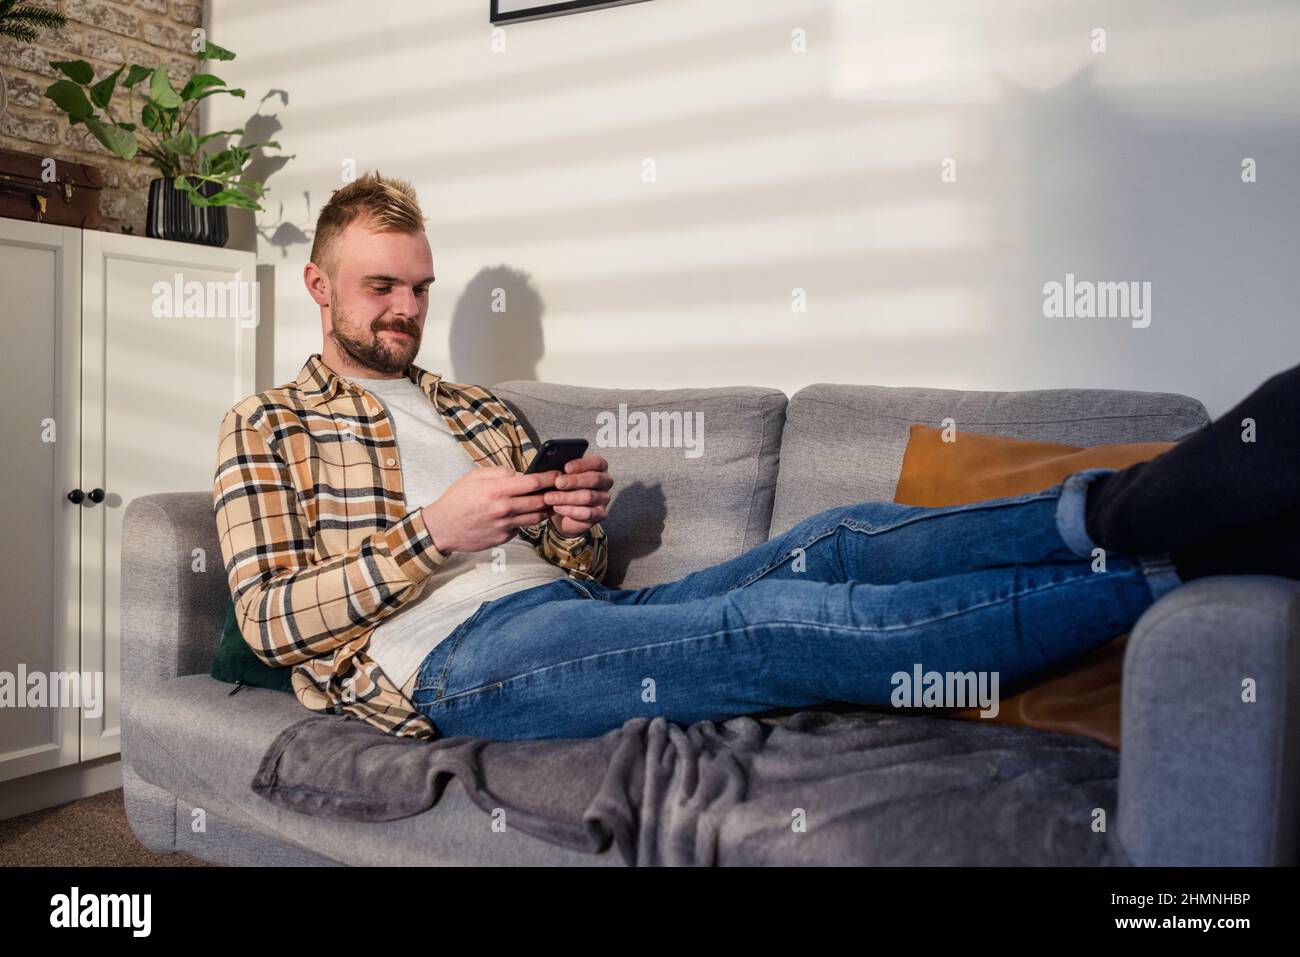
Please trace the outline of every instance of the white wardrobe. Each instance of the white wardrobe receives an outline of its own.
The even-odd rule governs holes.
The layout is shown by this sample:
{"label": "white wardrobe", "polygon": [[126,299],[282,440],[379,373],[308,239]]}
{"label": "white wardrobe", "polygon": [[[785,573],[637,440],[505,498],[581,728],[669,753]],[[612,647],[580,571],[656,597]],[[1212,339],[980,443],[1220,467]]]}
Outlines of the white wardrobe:
{"label": "white wardrobe", "polygon": [[[256,266],[254,253],[0,218],[0,402],[3,444],[0,454],[0,556],[0,782],[111,755],[119,752],[120,670],[120,548],[122,515],[135,496],[212,487],[218,429],[225,410],[254,390],[256,313]],[[40,706],[33,690],[53,673],[67,690],[71,671],[102,681],[102,698],[88,707],[60,707],[55,693]],[[81,693],[73,704],[86,704],[92,696]]]}

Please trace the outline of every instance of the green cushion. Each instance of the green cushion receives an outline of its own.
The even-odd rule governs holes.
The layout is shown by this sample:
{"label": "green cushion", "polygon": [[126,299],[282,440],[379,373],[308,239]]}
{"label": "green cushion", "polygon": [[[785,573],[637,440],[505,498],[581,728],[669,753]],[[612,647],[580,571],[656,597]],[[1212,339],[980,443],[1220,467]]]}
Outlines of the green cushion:
{"label": "green cushion", "polygon": [[291,667],[269,667],[257,657],[244,639],[237,625],[235,607],[232,601],[228,602],[226,618],[220,642],[210,673],[212,677],[223,682],[253,686],[292,693]]}

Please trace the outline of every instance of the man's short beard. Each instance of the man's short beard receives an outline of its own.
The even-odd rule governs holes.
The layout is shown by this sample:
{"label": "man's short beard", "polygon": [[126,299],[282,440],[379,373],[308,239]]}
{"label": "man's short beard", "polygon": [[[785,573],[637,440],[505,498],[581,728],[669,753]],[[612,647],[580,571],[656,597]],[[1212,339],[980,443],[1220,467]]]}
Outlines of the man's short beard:
{"label": "man's short beard", "polygon": [[409,359],[400,346],[388,341],[380,335],[372,332],[366,339],[357,339],[339,328],[349,326],[347,314],[343,312],[337,300],[331,295],[330,313],[332,326],[330,334],[340,349],[362,367],[387,375],[404,372],[413,359],[413,354]]}

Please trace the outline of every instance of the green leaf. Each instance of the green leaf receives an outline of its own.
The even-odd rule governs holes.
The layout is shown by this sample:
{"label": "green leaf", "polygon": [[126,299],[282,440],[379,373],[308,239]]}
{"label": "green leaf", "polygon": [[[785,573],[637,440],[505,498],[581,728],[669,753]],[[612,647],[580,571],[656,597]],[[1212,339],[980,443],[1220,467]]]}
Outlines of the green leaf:
{"label": "green leaf", "polygon": [[132,159],[136,154],[138,146],[136,139],[132,133],[112,124],[105,123],[93,117],[88,117],[85,121],[88,128],[97,139],[115,155],[126,160]]}
{"label": "green leaf", "polygon": [[211,74],[200,73],[192,76],[180,93],[181,98],[187,101],[197,99],[200,93],[213,87],[224,87],[225,81]]}
{"label": "green leaf", "polygon": [[200,145],[222,136],[242,135],[245,131],[241,128],[239,129],[216,131],[201,136],[198,141]]}
{"label": "green leaf", "polygon": [[186,176],[178,176],[173,179],[173,187],[185,191],[188,195],[189,200],[191,204],[197,207],[206,207],[208,204],[207,198],[202,196]]}
{"label": "green leaf", "polygon": [[228,93],[233,96],[244,98],[246,90],[242,89],[228,89],[223,88],[219,89],[207,89],[194,98],[200,100],[209,96],[222,93]]}
{"label": "green leaf", "polygon": [[132,65],[129,69],[126,77],[122,84],[126,87],[133,87],[146,78],[151,76],[152,72],[149,68],[137,65]]}
{"label": "green leaf", "polygon": [[76,83],[69,80],[59,80],[47,87],[45,93],[58,107],[66,112],[73,123],[83,121],[93,113],[93,109],[82,87]]}
{"label": "green leaf", "polygon": [[90,94],[92,102],[102,109],[106,109],[112,97],[118,78],[124,67],[120,67],[90,88]]}
{"label": "green leaf", "polygon": [[146,123],[146,127],[156,134],[163,135],[172,135],[175,131],[180,111],[176,109],[164,109],[148,99],[142,108],[141,117]]}
{"label": "green leaf", "polygon": [[133,132],[137,127],[135,123],[127,122],[118,122],[117,125],[120,129]]}
{"label": "green leaf", "polygon": [[173,137],[159,141],[160,145],[167,151],[186,156],[193,154],[198,149],[198,138],[191,132],[186,130]]}
{"label": "green leaf", "polygon": [[147,130],[157,133],[162,130],[164,121],[162,113],[153,103],[147,102],[143,106],[141,112],[141,120]]}
{"label": "green leaf", "polygon": [[59,70],[72,80],[82,85],[89,84],[94,78],[93,68],[85,60],[77,60],[73,61],[49,61],[51,66]]}
{"label": "green leaf", "polygon": [[165,109],[175,109],[180,107],[183,101],[173,88],[164,68],[160,66],[154,70],[150,83],[150,99],[158,106]]}
{"label": "green leaf", "polygon": [[220,177],[215,177],[223,183],[224,188],[211,196],[201,196],[198,184],[191,181],[188,175],[180,175],[173,179],[174,187],[185,191],[191,204],[198,207],[217,206],[234,206],[259,211],[263,209],[254,198],[248,196],[244,190],[251,189],[259,195],[263,192],[261,184],[249,183],[233,186]]}
{"label": "green leaf", "polygon": [[261,207],[257,202],[236,189],[227,188],[208,198],[208,204],[214,206],[232,206],[260,211]]}
{"label": "green leaf", "polygon": [[205,165],[207,174],[217,176],[232,175],[238,172],[240,167],[236,165],[235,158],[230,149],[215,153],[207,154]]}
{"label": "green leaf", "polygon": [[200,60],[205,60],[209,59],[223,61],[233,60],[236,54],[214,43],[209,40],[205,40],[202,50],[197,53]]}

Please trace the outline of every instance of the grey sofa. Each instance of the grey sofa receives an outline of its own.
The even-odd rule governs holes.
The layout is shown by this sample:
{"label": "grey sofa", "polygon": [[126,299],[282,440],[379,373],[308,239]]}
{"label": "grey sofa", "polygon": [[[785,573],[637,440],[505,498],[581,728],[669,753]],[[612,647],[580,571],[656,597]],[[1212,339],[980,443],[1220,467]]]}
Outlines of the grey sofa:
{"label": "grey sofa", "polygon": [[[822,509],[866,499],[892,500],[910,424],[954,418],[962,430],[1083,445],[1179,439],[1209,421],[1199,401],[1172,394],[1084,390],[993,393],[817,384],[788,399],[781,391],[752,387],[644,391],[595,389],[513,380],[493,388],[520,413],[535,437],[586,436],[609,461],[619,482],[606,526],[612,543],[608,584],[631,587],[669,580],[739,553]],[[591,855],[545,843],[516,830],[481,840],[484,814],[453,781],[433,809],[400,820],[368,824],[301,815],[267,802],[249,788],[260,758],[280,731],[310,715],[291,695],[248,687],[236,695],[208,675],[229,597],[215,534],[210,489],[133,499],[124,515],[122,621],[122,757],[128,820],[141,841],[155,851],[180,851],[228,864],[519,864],[623,866],[614,851]],[[1149,610],[1132,633],[1124,665],[1122,743],[1115,782],[1116,833],[1131,864],[1294,864],[1297,857],[1297,762],[1300,694],[1300,582],[1270,577],[1225,577],[1194,582],[1169,594]],[[596,445],[597,413],[616,414],[625,409],[699,415],[704,442],[698,457],[681,447],[605,447]],[[1246,677],[1258,683],[1255,702],[1240,703]],[[191,571],[195,547],[207,554],[206,573]]]}

